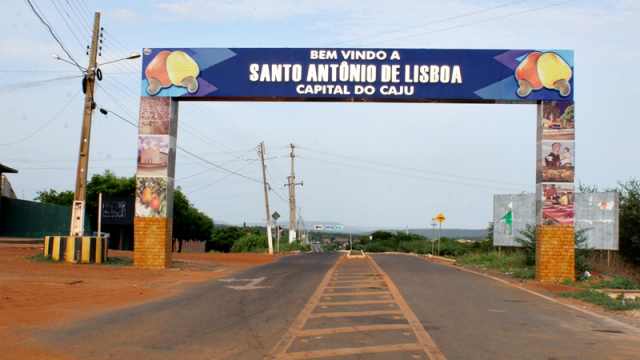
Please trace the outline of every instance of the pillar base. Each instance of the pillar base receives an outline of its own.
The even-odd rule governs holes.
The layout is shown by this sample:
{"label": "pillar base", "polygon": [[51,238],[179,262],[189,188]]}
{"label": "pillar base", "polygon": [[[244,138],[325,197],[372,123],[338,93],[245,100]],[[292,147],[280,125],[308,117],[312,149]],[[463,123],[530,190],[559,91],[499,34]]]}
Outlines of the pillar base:
{"label": "pillar base", "polygon": [[50,256],[55,261],[63,261],[73,263],[95,263],[97,264],[106,263],[108,258],[108,245],[106,237],[96,237],[52,236],[46,236],[44,242],[44,256]]}
{"label": "pillar base", "polygon": [[134,218],[134,266],[142,268],[155,269],[167,269],[172,267],[172,236],[173,218]]}
{"label": "pillar base", "polygon": [[574,226],[559,226],[537,225],[536,230],[536,279],[548,282],[560,282],[568,280],[575,281],[575,247]]}

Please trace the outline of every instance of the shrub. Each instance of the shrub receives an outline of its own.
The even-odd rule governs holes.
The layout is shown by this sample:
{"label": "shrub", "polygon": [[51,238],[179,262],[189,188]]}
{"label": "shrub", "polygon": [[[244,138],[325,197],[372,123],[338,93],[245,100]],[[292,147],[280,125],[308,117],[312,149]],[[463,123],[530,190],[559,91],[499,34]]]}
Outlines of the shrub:
{"label": "shrub", "polygon": [[232,252],[240,253],[259,252],[264,252],[268,247],[267,235],[257,234],[250,234],[239,239],[233,244],[230,250]]}
{"label": "shrub", "polygon": [[411,253],[418,254],[424,254],[431,253],[432,244],[430,241],[418,240],[413,240],[409,241],[403,241],[398,244],[398,251],[401,252]]}
{"label": "shrub", "polygon": [[[465,245],[453,239],[445,237],[440,238],[439,251],[439,256],[461,256],[463,255],[468,251]],[[437,254],[438,252],[438,242],[436,240],[435,246]]]}
{"label": "shrub", "polygon": [[285,242],[280,244],[279,249],[280,252],[304,251],[309,251],[311,250],[310,246],[308,246],[302,245],[300,240],[297,240],[291,243]]}

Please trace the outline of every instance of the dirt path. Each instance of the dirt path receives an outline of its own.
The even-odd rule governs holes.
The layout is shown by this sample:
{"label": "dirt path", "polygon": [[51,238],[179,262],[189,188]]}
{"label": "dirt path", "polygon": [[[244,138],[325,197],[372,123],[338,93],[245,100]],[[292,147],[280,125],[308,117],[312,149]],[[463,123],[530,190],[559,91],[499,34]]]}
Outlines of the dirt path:
{"label": "dirt path", "polygon": [[[190,283],[218,278],[240,269],[276,261],[277,257],[255,254],[222,254],[216,253],[194,254],[173,254],[173,268],[168,270],[155,270],[139,269],[132,266],[82,265],[63,263],[36,262],[26,258],[42,253],[42,247],[33,245],[0,245],[0,353],[4,359],[44,358],[51,359],[51,354],[37,348],[22,332],[33,327],[45,327],[78,318],[82,318],[151,301],[178,292]],[[109,257],[133,257],[133,252],[109,251]]]}

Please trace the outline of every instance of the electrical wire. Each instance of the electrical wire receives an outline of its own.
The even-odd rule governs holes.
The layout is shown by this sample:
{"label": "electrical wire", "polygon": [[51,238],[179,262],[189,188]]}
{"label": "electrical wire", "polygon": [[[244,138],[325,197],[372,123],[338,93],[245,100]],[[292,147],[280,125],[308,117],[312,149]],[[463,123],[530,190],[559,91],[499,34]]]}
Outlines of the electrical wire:
{"label": "electrical wire", "polygon": [[72,76],[69,76],[51,79],[31,81],[15,83],[0,85],[0,93],[11,92],[26,90],[37,88],[43,88],[47,87],[67,85],[72,83],[83,77],[82,75],[76,75]]}
{"label": "electrical wire", "polygon": [[528,1],[529,0],[521,0],[490,8],[472,12],[447,18],[426,23],[409,27],[377,34],[334,43],[325,46],[331,46],[357,41],[378,37],[391,34],[405,31],[436,24],[458,19],[482,13],[487,12],[501,8]]}
{"label": "electrical wire", "polygon": [[[62,12],[58,7],[54,1],[52,1],[52,3],[54,7],[57,11],[64,22],[67,26],[69,30],[74,37],[78,42],[78,43],[82,49],[83,48],[85,44],[78,38],[78,36],[69,23],[66,19]],[[77,23],[79,22],[73,20],[67,11],[65,11],[65,13],[69,19],[73,23],[77,31],[83,31],[78,27]],[[62,8],[62,4],[60,4],[61,6]]]}
{"label": "electrical wire", "polygon": [[[522,191],[522,189],[515,190],[510,188],[483,185],[464,183],[461,182],[444,180],[413,175],[403,174],[387,171],[374,169],[358,166],[344,164],[328,161],[306,157],[307,156],[296,155],[296,157],[313,161],[355,169],[387,174],[398,176],[411,178],[425,180],[435,182],[465,186],[472,187],[494,189],[498,190],[513,191]],[[532,188],[529,184],[528,188]]]}
{"label": "electrical wire", "polygon": [[66,47],[58,37],[53,29],[35,8],[31,0],[24,0],[29,6],[33,12],[47,29],[48,29],[50,33],[53,37],[56,42],[60,45],[62,49],[67,55],[74,64],[84,73],[82,66],[80,66],[73,56],[69,52]]}
{"label": "electrical wire", "polygon": [[443,176],[456,178],[460,179],[476,181],[487,182],[498,184],[510,185],[519,186],[530,186],[529,184],[513,183],[509,182],[505,182],[488,179],[484,179],[480,178],[463,176],[438,172],[429,171],[420,169],[416,169],[407,167],[384,163],[352,157],[327,152],[308,148],[298,147],[298,148],[313,152],[336,157],[366,163],[388,167],[417,172],[425,173],[433,175]]}
{"label": "electrical wire", "polygon": [[578,0],[570,0],[562,2],[541,7],[506,15],[483,20],[465,24],[454,26],[447,28],[403,37],[369,43],[360,46],[365,46],[376,45],[389,42],[417,37],[452,30],[462,28],[493,21],[521,15],[553,7],[558,6],[577,1]]}
{"label": "electrical wire", "polygon": [[79,95],[80,91],[78,91],[69,101],[66,105],[63,106],[59,112],[54,115],[51,119],[35,131],[26,137],[20,140],[11,143],[1,144],[0,143],[1,146],[5,146],[17,144],[26,140],[36,135],[52,122],[71,104],[75,98]]}

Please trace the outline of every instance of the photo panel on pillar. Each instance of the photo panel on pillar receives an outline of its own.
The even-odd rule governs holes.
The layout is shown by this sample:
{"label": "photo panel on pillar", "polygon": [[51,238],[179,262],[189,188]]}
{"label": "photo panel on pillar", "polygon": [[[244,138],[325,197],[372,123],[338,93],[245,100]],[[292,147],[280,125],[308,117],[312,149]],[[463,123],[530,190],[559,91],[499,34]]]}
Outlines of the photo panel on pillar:
{"label": "photo panel on pillar", "polygon": [[171,148],[175,157],[175,139],[167,135],[138,135],[138,142],[137,176],[142,177],[168,177],[170,152]]}
{"label": "photo panel on pillar", "polygon": [[573,183],[544,183],[542,186],[541,200],[542,204],[542,225],[574,225],[575,221],[575,188]]}
{"label": "photo panel on pillar", "polygon": [[574,101],[543,101],[542,104],[541,124],[542,130],[542,140],[569,141],[575,140],[574,106]]}
{"label": "photo panel on pillar", "polygon": [[542,182],[574,182],[575,169],[574,165],[575,159],[575,141],[551,141],[542,141],[540,145],[541,163]]}
{"label": "photo panel on pillar", "polygon": [[140,117],[139,134],[156,135],[170,135],[170,108],[171,98],[160,98],[142,97],[140,100]]}
{"label": "photo panel on pillar", "polygon": [[165,177],[136,177],[136,190],[135,213],[135,217],[154,218],[163,218],[167,217],[167,199],[169,199],[168,186],[168,179]]}

